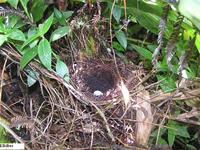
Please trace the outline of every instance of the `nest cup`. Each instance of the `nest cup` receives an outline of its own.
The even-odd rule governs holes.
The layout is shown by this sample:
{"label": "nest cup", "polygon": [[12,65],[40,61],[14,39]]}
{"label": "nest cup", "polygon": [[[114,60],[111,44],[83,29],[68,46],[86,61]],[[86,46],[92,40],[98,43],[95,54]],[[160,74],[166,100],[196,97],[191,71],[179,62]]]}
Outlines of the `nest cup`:
{"label": "nest cup", "polygon": [[94,101],[98,103],[98,102],[103,103],[101,102],[106,102],[114,97],[115,93],[116,93],[117,85],[119,81],[115,71],[112,65],[100,64],[96,65],[98,64],[89,63],[89,66],[88,64],[85,66],[81,66],[76,72],[73,77],[77,84],[80,90],[85,96],[88,100]]}

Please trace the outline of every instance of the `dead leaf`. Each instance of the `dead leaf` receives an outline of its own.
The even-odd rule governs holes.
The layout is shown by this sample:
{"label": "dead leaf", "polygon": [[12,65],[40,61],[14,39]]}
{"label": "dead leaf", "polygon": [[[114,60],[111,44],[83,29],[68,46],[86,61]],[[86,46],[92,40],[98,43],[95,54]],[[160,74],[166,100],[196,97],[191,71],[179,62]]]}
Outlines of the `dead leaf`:
{"label": "dead leaf", "polygon": [[[140,145],[146,146],[148,142],[152,127],[153,118],[151,110],[151,105],[149,101],[150,97],[149,92],[145,90],[143,90],[139,93],[138,93],[136,102],[140,107],[136,112],[136,121],[137,119],[136,128],[136,143]],[[143,87],[141,86],[138,88],[142,89]],[[136,149],[139,150],[140,150],[140,148]]]}
{"label": "dead leaf", "polygon": [[126,107],[127,109],[127,107],[130,102],[130,96],[129,91],[123,81],[121,79],[120,86],[119,87],[122,93],[123,99]]}

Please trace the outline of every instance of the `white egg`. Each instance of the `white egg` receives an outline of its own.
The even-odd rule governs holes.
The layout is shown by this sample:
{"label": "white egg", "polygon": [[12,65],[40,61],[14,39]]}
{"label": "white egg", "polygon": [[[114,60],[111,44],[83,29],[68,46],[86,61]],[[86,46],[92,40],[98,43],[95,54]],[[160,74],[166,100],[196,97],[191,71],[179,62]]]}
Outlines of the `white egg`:
{"label": "white egg", "polygon": [[103,93],[101,91],[95,90],[97,91],[94,91],[93,95],[98,97],[103,96]]}

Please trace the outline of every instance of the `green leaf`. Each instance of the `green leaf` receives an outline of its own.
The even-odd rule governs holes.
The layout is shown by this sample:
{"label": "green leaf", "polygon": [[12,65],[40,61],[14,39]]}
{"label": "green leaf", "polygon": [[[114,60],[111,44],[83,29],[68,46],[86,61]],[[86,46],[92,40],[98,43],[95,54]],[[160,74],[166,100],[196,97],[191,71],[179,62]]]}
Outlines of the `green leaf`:
{"label": "green leaf", "polygon": [[63,61],[59,60],[58,59],[56,66],[56,71],[59,76],[63,78],[64,78],[65,81],[69,82],[69,71],[67,66]]}
{"label": "green leaf", "polygon": [[38,55],[40,59],[40,60],[45,67],[49,70],[51,70],[51,66],[52,54],[52,50],[50,44],[47,39],[42,39],[39,44],[38,49]]}
{"label": "green leaf", "polygon": [[2,21],[2,18],[0,18],[0,33],[4,33],[5,31],[5,26]]}
{"label": "green leaf", "polygon": [[36,83],[39,75],[39,73],[35,71],[28,69],[26,69],[26,72],[28,72],[27,79],[27,83],[29,88],[30,87]]}
{"label": "green leaf", "polygon": [[162,81],[160,82],[160,86],[164,92],[171,92],[175,90],[176,89],[176,85],[174,79],[173,81],[172,77],[167,77],[159,75],[155,76],[157,77],[158,81]]}
{"label": "green leaf", "polygon": [[55,17],[59,19],[63,17],[63,14],[56,8],[54,8],[54,13]]}
{"label": "green leaf", "polygon": [[168,129],[168,140],[169,146],[172,146],[175,140],[176,134],[174,130],[172,129]]}
{"label": "green leaf", "polygon": [[180,124],[175,121],[169,120],[168,125],[167,123],[168,129],[168,141],[170,146],[172,146],[175,140],[175,137],[178,135],[182,137],[189,138],[190,138],[190,136],[187,130],[187,126],[180,125]]}
{"label": "green leaf", "polygon": [[39,32],[35,34],[31,37],[26,40],[22,46],[22,48],[23,48],[28,45],[28,44],[32,42],[39,37],[44,35],[49,29],[52,24],[53,20],[53,13],[44,23],[39,25]]}
{"label": "green leaf", "polygon": [[37,47],[35,47],[31,49],[27,49],[25,53],[23,55],[20,61],[20,69],[24,69],[24,68],[32,59],[36,57],[37,53]]}
{"label": "green leaf", "polygon": [[35,34],[26,40],[22,46],[22,49],[30,43],[32,42],[39,37],[41,36],[39,35],[41,34],[37,33]]}
{"label": "green leaf", "polygon": [[22,41],[26,41],[25,35],[24,34],[21,30],[17,29],[12,29],[8,35],[9,38],[15,40]]}
{"label": "green leaf", "polygon": [[[1,125],[0,127],[0,143],[10,143],[9,139],[7,138],[7,134],[5,130]],[[1,119],[1,121],[2,121],[2,120]]]}
{"label": "green leaf", "polygon": [[152,53],[148,50],[142,47],[136,46],[138,45],[131,44],[131,47],[135,49],[140,55],[147,59],[151,61],[152,59]]}
{"label": "green leaf", "polygon": [[47,7],[47,5],[46,5],[44,0],[34,0],[32,3],[31,12],[33,16],[34,22],[36,22],[40,20],[43,16],[43,14]]}
{"label": "green leaf", "polygon": [[[35,27],[31,27],[28,31],[28,35],[27,33],[28,38],[30,38],[34,35],[37,34],[37,28]],[[31,48],[36,46],[39,40],[40,39],[37,39],[35,40],[28,45],[31,47]]]}
{"label": "green leaf", "polygon": [[29,1],[30,0],[20,0],[20,2],[25,12],[29,19],[31,18],[28,12],[27,5]]}
{"label": "green leaf", "polygon": [[119,23],[121,16],[121,8],[119,6],[115,5],[112,13],[114,17],[117,22],[118,23]]}
{"label": "green leaf", "polygon": [[200,14],[199,12],[200,0],[186,1],[188,0],[181,0],[180,2],[179,0],[178,8],[181,14],[185,16],[186,18],[190,19],[191,22],[199,29],[200,29]]}
{"label": "green leaf", "polygon": [[10,5],[16,9],[17,9],[17,7],[19,0],[7,0],[7,1]]}
{"label": "green leaf", "polygon": [[119,31],[115,32],[115,34],[117,39],[124,49],[126,49],[127,45],[127,39],[123,31]]}
{"label": "green leaf", "polygon": [[63,11],[63,15],[65,19],[67,19],[72,16],[72,13],[73,15],[74,11],[65,11],[64,13]]}
{"label": "green leaf", "polygon": [[59,39],[66,35],[70,32],[70,30],[69,26],[63,26],[65,27],[61,27],[57,29],[51,34],[51,39],[50,37],[51,40],[49,41],[54,41]]}
{"label": "green leaf", "polygon": [[195,44],[197,48],[199,53],[200,53],[200,35],[198,34],[197,34],[195,42]]}
{"label": "green leaf", "polygon": [[113,42],[112,44],[114,49],[118,51],[119,52],[124,52],[125,51],[123,47],[117,42]]}
{"label": "green leaf", "polygon": [[51,27],[53,20],[54,14],[52,14],[44,23],[39,25],[39,28],[40,36],[44,35],[49,29]]}
{"label": "green leaf", "polygon": [[18,16],[12,15],[14,16],[9,16],[9,21],[7,25],[5,26],[8,28],[14,28],[17,23],[19,20],[20,19],[19,16]]}
{"label": "green leaf", "polygon": [[4,35],[0,34],[0,47],[6,40],[7,42],[7,35]]}

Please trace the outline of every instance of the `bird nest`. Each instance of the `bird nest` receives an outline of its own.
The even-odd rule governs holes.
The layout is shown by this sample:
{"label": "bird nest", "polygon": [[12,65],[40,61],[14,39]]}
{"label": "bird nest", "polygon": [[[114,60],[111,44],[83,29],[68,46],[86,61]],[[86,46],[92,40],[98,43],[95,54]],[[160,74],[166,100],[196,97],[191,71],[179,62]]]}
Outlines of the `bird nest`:
{"label": "bird nest", "polygon": [[84,100],[93,102],[96,104],[102,105],[103,104],[107,104],[111,102],[117,102],[122,95],[119,86],[121,79],[122,79],[129,89],[132,90],[137,83],[139,83],[139,76],[135,74],[130,67],[132,66],[120,65],[119,64],[118,69],[119,73],[117,73],[117,69],[113,61],[108,61],[110,62],[103,63],[97,60],[88,60],[86,61],[81,63],[77,63],[75,68],[77,68],[72,71],[72,80],[75,84],[77,88],[78,91],[84,95]]}

